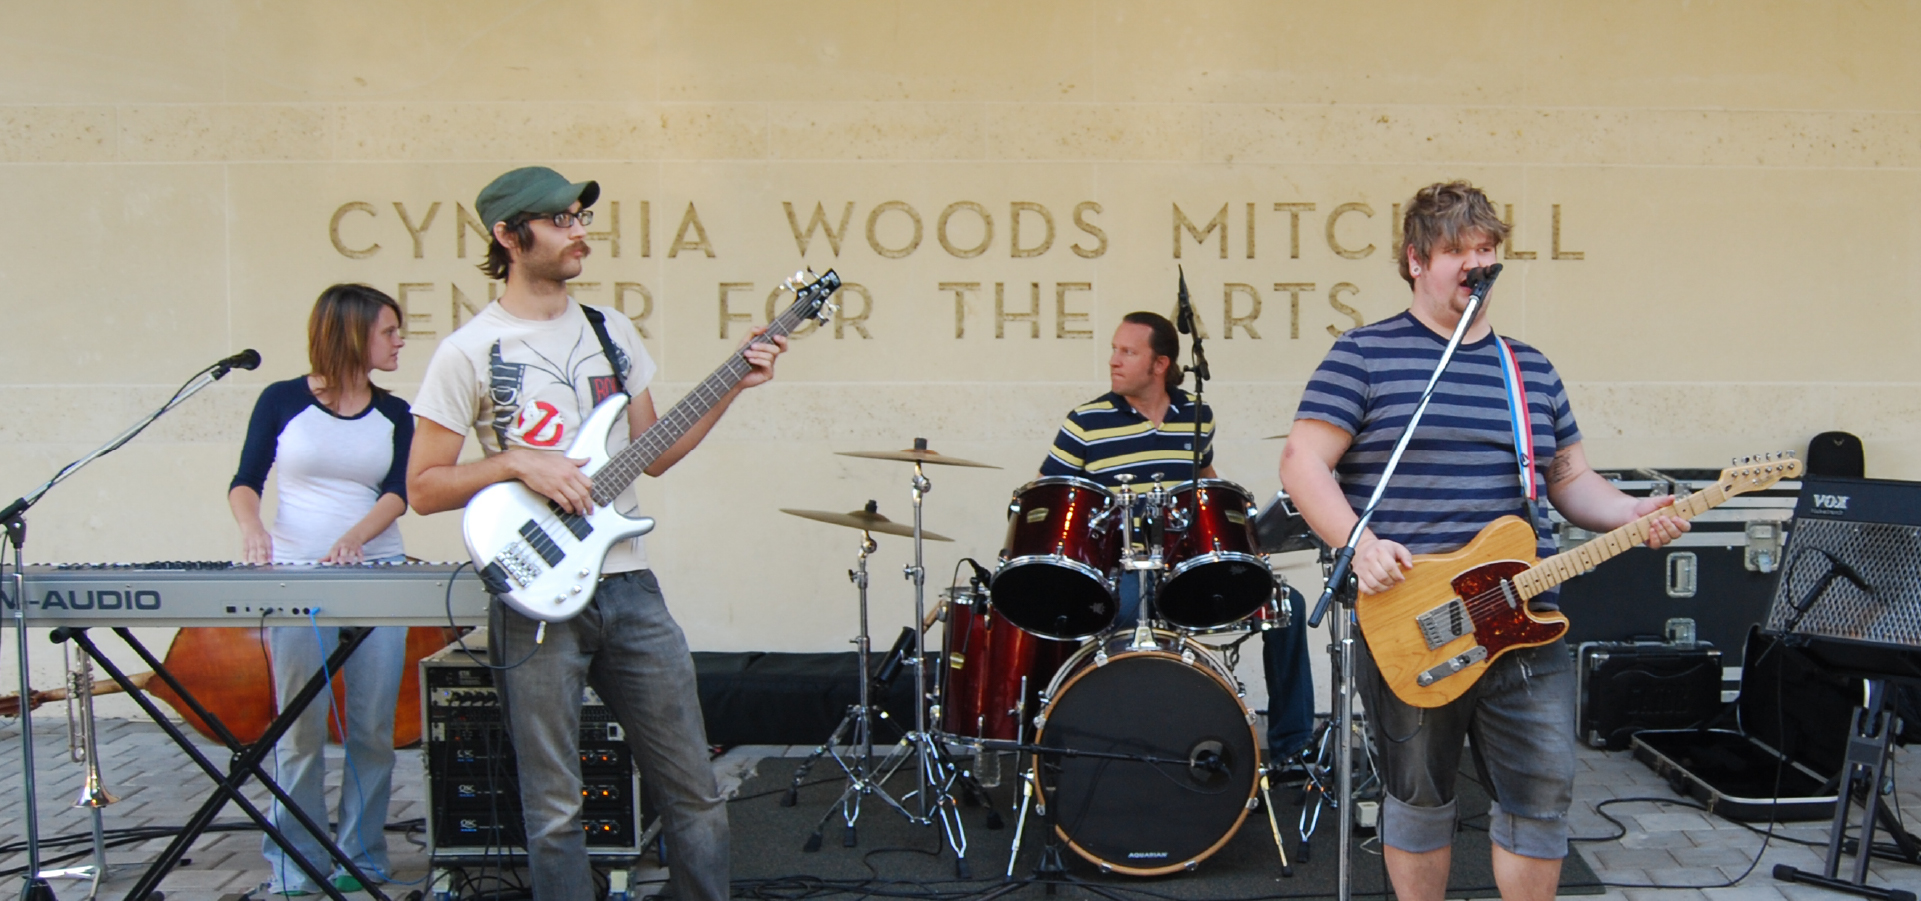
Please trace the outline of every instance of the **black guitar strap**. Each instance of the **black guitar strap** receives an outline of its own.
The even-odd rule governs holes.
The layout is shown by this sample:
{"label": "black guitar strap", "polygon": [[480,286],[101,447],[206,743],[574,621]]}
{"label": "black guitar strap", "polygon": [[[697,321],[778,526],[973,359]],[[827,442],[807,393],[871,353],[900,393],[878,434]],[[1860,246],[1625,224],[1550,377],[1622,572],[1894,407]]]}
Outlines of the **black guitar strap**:
{"label": "black guitar strap", "polygon": [[620,371],[619,362],[621,355],[614,345],[606,328],[604,315],[596,308],[583,304],[580,308],[590,323],[603,351],[604,356],[613,372],[616,386],[620,393],[626,393],[623,375]]}

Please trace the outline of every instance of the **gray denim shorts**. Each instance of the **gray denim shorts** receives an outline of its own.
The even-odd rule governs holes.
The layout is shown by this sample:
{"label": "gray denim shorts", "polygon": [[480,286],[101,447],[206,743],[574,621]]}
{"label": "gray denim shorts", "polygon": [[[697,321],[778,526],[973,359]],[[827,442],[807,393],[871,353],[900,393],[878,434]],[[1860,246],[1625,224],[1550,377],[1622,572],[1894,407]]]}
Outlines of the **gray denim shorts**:
{"label": "gray denim shorts", "polygon": [[1564,641],[1515,651],[1500,657],[1468,693],[1442,708],[1423,709],[1404,704],[1387,689],[1363,642],[1356,662],[1357,684],[1365,705],[1387,795],[1383,803],[1381,833],[1385,845],[1420,854],[1451,846],[1456,820],[1455,784],[1465,737],[1471,740],[1477,772],[1493,801],[1489,815],[1491,840],[1512,853],[1531,858],[1558,859],[1567,856],[1569,831],[1566,816],[1572,800],[1575,677]]}

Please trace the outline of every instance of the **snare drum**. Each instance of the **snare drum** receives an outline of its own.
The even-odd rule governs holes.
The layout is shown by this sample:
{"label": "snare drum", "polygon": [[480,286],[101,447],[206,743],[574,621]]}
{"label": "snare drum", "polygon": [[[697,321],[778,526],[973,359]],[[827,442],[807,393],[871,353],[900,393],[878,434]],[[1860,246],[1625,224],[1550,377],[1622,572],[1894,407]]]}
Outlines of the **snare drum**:
{"label": "snare drum", "polygon": [[1013,740],[1022,737],[1021,723],[1038,709],[1038,699],[1049,680],[1078,645],[1036,637],[995,616],[985,593],[962,588],[954,590],[946,603],[945,670],[937,721],[944,732],[962,738]]}
{"label": "snare drum", "polygon": [[1133,649],[1131,632],[1085,644],[1053,679],[1037,728],[1036,743],[1048,748],[1131,754],[1163,759],[1159,763],[1041,754],[1037,761],[1053,789],[1057,831],[1073,850],[1105,870],[1148,877],[1192,868],[1229,842],[1252,808],[1258,781],[1260,740],[1255,731],[1256,718],[1241,701],[1232,677],[1201,644],[1177,634],[1156,629],[1152,648]]}
{"label": "snare drum", "polygon": [[1168,622],[1189,629],[1210,629],[1233,624],[1251,615],[1275,597],[1274,579],[1265,559],[1259,554],[1255,523],[1258,513],[1248,492],[1228,480],[1206,479],[1178,484],[1169,494],[1164,556],[1169,566],[1157,600],[1156,613]]}
{"label": "snare drum", "polygon": [[1008,531],[1001,563],[991,582],[993,607],[1007,620],[1022,629],[1054,640],[1077,640],[1097,634],[1113,623],[1117,612],[1116,577],[1120,555],[1119,523],[1112,494],[1097,483],[1073,476],[1051,476],[1032,481],[1016,492],[1010,505]]}

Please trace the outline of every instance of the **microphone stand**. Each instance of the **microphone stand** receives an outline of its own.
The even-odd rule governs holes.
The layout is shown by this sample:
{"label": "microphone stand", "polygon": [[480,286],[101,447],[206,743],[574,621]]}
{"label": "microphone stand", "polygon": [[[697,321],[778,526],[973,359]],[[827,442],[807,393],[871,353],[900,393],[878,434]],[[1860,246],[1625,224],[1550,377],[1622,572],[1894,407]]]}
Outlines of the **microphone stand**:
{"label": "microphone stand", "polygon": [[1193,363],[1184,369],[1195,376],[1193,419],[1194,424],[1192,478],[1196,489],[1190,498],[1190,523],[1198,522],[1199,490],[1203,458],[1202,411],[1205,382],[1212,378],[1203,347],[1203,338],[1196,324],[1184,276],[1184,269],[1177,267],[1180,276],[1178,296],[1178,315],[1183,332],[1191,332],[1191,356]]}
{"label": "microphone stand", "polygon": [[[26,533],[25,513],[57,485],[93,461],[125,445],[157,419],[230,372],[236,363],[231,357],[197,373],[162,406],[96,450],[67,465],[33,491],[0,509],[0,523],[13,547],[12,595],[13,621],[16,630],[19,689],[21,698],[31,697],[28,639],[29,601],[25,586],[23,545]],[[39,839],[31,714],[23,705],[19,717],[25,814],[27,865],[21,895],[22,901],[53,901],[55,895],[40,870]]]}
{"label": "microphone stand", "polygon": [[1346,608],[1332,626],[1334,644],[1339,648],[1341,690],[1336,697],[1337,789],[1340,801],[1337,811],[1337,900],[1351,900],[1351,841],[1353,825],[1351,736],[1353,717],[1354,644],[1351,609],[1358,600],[1351,569],[1353,556],[1438,385],[1470,327],[1477,320],[1494,281],[1503,267],[1499,264],[1470,270],[1468,274],[1472,287],[1467,306],[1442,353],[1407,424],[1392,451],[1368,503],[1336,556],[1323,592],[1307,621],[1310,628],[1318,626],[1338,593],[1344,595]]}

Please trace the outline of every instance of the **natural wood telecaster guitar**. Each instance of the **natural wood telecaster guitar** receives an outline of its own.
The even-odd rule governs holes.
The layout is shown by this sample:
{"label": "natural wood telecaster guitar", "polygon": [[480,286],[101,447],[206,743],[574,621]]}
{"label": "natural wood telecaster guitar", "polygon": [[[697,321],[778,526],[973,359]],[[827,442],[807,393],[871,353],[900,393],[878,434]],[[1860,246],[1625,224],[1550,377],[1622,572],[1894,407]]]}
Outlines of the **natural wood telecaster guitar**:
{"label": "natural wood telecaster guitar", "polygon": [[1568,618],[1557,612],[1536,614],[1528,611],[1528,600],[1649,539],[1652,520],[1665,515],[1691,519],[1737,495],[1801,476],[1802,462],[1783,454],[1749,459],[1722,472],[1714,486],[1678,499],[1671,505],[1564,552],[1537,561],[1535,530],[1518,516],[1503,517],[1486,526],[1468,545],[1448,554],[1417,555],[1403,582],[1384,593],[1360,597],[1355,614],[1371,653],[1387,685],[1402,701],[1422,709],[1443,706],[1464,694],[1499,656],[1511,650],[1547,644],[1561,637],[1568,628]]}

